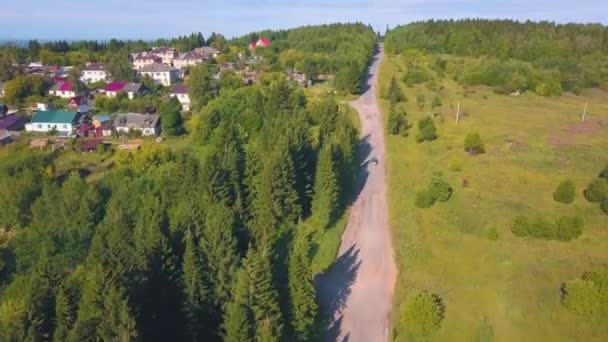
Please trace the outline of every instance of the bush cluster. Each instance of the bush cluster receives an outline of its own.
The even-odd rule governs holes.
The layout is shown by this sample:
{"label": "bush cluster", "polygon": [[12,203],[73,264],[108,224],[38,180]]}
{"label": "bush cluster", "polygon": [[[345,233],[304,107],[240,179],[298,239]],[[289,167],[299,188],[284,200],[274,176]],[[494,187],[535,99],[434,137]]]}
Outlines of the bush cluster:
{"label": "bush cluster", "polygon": [[445,309],[441,299],[436,295],[425,291],[412,296],[406,300],[400,312],[401,318],[401,324],[406,330],[411,340],[426,340],[439,329],[443,318]]}
{"label": "bush cluster", "polygon": [[415,205],[419,208],[427,208],[432,206],[436,201],[443,202],[447,202],[452,194],[453,190],[449,183],[444,179],[441,173],[435,173],[432,177],[426,189],[420,190],[416,193],[415,201]]}
{"label": "bush cluster", "polygon": [[436,128],[433,121],[432,117],[426,117],[418,121],[419,132],[416,138],[416,142],[432,141],[437,139],[437,135]]}
{"label": "bush cluster", "polygon": [[559,218],[553,223],[541,218],[531,221],[527,217],[519,216],[514,219],[511,229],[512,233],[519,237],[530,237],[540,239],[552,240],[569,241],[578,238],[582,233],[584,225],[583,219],[578,216],[563,216]]}
{"label": "bush cluster", "polygon": [[554,200],[561,203],[569,204],[573,202],[575,197],[575,186],[572,180],[566,180],[559,184],[556,190],[553,195]]}
{"label": "bush cluster", "polygon": [[562,301],[567,308],[578,314],[585,315],[599,314],[604,315],[608,313],[608,270],[604,270],[599,272],[592,272],[586,273],[581,277],[568,282],[564,285],[562,293],[563,293]]}
{"label": "bush cluster", "polygon": [[485,153],[485,146],[479,134],[480,133],[468,133],[465,139],[464,146],[465,151],[472,155],[475,155]]}
{"label": "bush cluster", "polygon": [[599,203],[600,207],[604,213],[608,214],[608,165],[599,173],[598,178],[591,181],[587,188],[585,189],[583,193],[586,199],[590,202],[595,203]]}

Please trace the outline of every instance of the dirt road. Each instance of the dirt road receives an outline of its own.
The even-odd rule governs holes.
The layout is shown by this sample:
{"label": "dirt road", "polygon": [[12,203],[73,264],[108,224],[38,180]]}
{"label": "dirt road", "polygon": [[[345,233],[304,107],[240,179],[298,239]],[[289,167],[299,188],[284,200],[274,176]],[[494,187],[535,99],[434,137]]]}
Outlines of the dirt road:
{"label": "dirt road", "polygon": [[[393,251],[388,222],[386,164],[383,120],[376,98],[376,90],[380,63],[383,55],[380,47],[371,65],[365,90],[362,96],[351,104],[359,113],[362,128],[361,157],[365,162],[361,169],[359,194],[351,209],[347,226],[343,235],[338,259],[331,269],[316,280],[319,301],[322,309],[333,318],[326,337],[326,341],[355,342],[383,342],[389,339],[389,317],[391,309],[392,298],[397,272],[393,256]],[[367,162],[375,156],[379,161],[378,166]]]}

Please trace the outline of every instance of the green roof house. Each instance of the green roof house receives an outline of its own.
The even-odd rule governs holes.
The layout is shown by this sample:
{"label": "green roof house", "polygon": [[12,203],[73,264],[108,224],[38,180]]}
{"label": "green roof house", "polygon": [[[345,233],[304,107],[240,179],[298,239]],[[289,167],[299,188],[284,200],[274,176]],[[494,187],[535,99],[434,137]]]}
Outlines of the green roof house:
{"label": "green roof house", "polygon": [[73,132],[74,126],[77,122],[79,116],[77,112],[59,111],[39,111],[34,114],[31,122],[26,127],[26,131],[33,132],[48,132],[54,130],[58,131],[60,135],[68,136]]}

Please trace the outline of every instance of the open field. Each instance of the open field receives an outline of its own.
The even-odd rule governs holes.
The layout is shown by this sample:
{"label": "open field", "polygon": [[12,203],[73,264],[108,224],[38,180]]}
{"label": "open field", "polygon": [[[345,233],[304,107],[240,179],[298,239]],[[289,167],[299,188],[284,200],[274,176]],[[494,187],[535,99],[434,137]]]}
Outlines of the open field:
{"label": "open field", "polygon": [[[439,93],[444,106],[432,110],[430,104],[435,94],[422,85],[409,88],[401,83],[409,100],[405,105],[408,121],[412,126],[407,137],[387,136],[390,218],[399,273],[393,319],[395,340],[404,340],[404,328],[400,322],[399,312],[405,297],[420,290],[428,290],[440,295],[445,306],[445,316],[435,339],[443,341],[605,341],[608,337],[608,322],[579,317],[566,310],[560,301],[560,288],[563,283],[608,262],[608,217],[597,206],[585,200],[581,192],[608,162],[608,93],[589,89],[580,96],[542,97],[530,94],[515,96],[497,95],[490,88],[470,87],[466,97],[461,86],[446,79],[440,82],[446,88]],[[560,215],[581,215],[585,221],[583,236],[572,242],[518,239],[510,232],[510,225],[515,215],[541,216],[552,221]],[[414,193],[427,183],[431,175],[440,170],[455,190],[448,203],[438,203],[428,209],[417,209],[414,204]],[[439,137],[435,142],[416,144],[417,121],[426,114],[440,113],[435,120]],[[577,185],[575,203],[568,205],[556,203],[551,196],[558,184],[569,177]],[[477,131],[485,142],[487,153],[472,158],[463,149],[465,135]],[[400,62],[396,57],[387,56],[380,72],[381,90],[387,87],[393,74],[399,78]],[[465,114],[459,124],[455,123],[456,106],[460,103]],[[426,106],[419,110],[415,97],[421,93],[426,95]],[[588,101],[589,111],[585,122],[581,122],[580,114]],[[491,230],[498,231],[498,239],[488,238]],[[388,114],[388,101],[382,100],[383,111]]]}

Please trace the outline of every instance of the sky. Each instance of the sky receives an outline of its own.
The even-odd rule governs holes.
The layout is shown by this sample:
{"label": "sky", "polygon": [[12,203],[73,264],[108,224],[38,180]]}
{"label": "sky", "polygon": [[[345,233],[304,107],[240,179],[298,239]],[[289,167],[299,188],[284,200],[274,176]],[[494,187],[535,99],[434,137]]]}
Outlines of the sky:
{"label": "sky", "polygon": [[58,0],[0,0],[0,40],[41,39],[85,39],[136,38],[149,39],[201,32],[207,36],[212,32],[218,32],[231,37],[265,29],[278,29],[313,24],[357,21],[373,25],[375,29],[382,31],[388,26],[392,27],[413,21],[435,18],[506,18],[522,20],[547,20],[559,22],[600,22],[608,25],[608,0],[452,0],[248,0],[108,0],[100,1]]}

